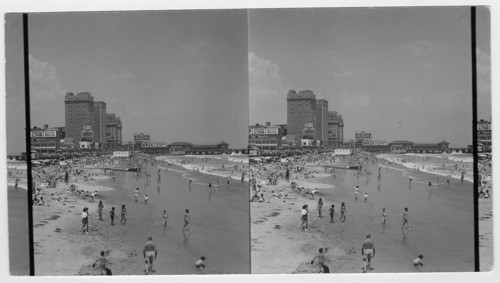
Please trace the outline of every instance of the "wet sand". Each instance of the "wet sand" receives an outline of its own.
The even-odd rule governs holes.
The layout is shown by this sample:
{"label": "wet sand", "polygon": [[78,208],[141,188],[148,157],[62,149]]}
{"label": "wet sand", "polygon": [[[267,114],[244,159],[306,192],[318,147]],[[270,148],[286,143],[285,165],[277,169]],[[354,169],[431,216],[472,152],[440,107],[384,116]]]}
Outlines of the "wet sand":
{"label": "wet sand", "polygon": [[[410,262],[420,254],[424,254],[424,272],[445,271],[473,271],[474,267],[473,205],[472,184],[452,179],[449,187],[445,184],[446,180],[441,176],[441,183],[428,189],[427,181],[430,177],[435,184],[437,176],[423,172],[413,173],[413,181],[410,188],[406,174],[408,169],[394,164],[391,169],[382,169],[382,179],[379,183],[374,175],[369,179],[364,175],[357,177],[356,171],[336,170],[337,178],[323,177],[299,181],[310,184],[304,186],[310,188],[316,187],[315,182],[327,183],[335,187],[321,189],[314,200],[292,192],[289,188],[285,190],[292,199],[286,200],[269,197],[271,189],[280,189],[290,184],[280,180],[277,186],[267,186],[267,196],[271,203],[251,203],[252,239],[252,273],[304,273],[317,272],[317,267],[309,263],[320,247],[328,247],[329,251],[326,255],[331,272],[342,273],[361,272],[362,260],[360,249],[366,234],[371,233],[377,252],[372,264],[373,272],[417,272]],[[303,204],[309,204],[309,231],[300,231],[300,209]],[[404,238],[401,231],[402,211],[405,206],[409,208],[411,231]],[[362,192],[368,192],[369,197],[367,203],[361,199],[354,201],[354,189],[357,184]],[[340,202],[346,202],[347,212],[347,219],[345,223],[338,222]],[[323,197],[324,202],[323,213],[325,218],[319,218],[316,207],[318,197]],[[336,215],[335,223],[329,223],[328,208],[335,203]],[[381,211],[385,207],[389,216],[384,230],[381,224]],[[377,172],[379,164],[374,164],[372,171]],[[280,213],[272,217],[265,217],[274,213]],[[291,181],[296,181],[292,175]]]}
{"label": "wet sand", "polygon": [[[248,183],[232,181],[230,188],[220,187],[209,192],[207,188],[208,179],[215,177],[204,174],[193,176],[185,169],[175,166],[160,170],[161,184],[157,185],[157,166],[150,166],[142,170],[153,174],[148,183],[144,176],[136,178],[136,173],[115,171],[115,182],[108,176],[94,184],[86,184],[89,191],[109,187],[115,189],[101,191],[95,203],[67,193],[69,202],[52,201],[49,207],[35,206],[35,267],[37,275],[99,275],[99,271],[89,266],[99,257],[100,250],[109,251],[110,267],[114,275],[144,275],[144,263],[142,251],[148,236],[153,236],[153,240],[158,250],[158,256],[154,266],[157,275],[168,274],[190,274],[249,273]],[[192,234],[185,237],[182,231],[184,208],[189,208],[193,217]],[[81,212],[84,206],[89,207],[89,234],[81,234]],[[202,255],[206,256],[207,268],[203,271],[196,270],[193,263]],[[144,200],[141,196],[138,203],[134,203],[134,191],[137,186],[143,195],[147,193],[150,198],[149,204],[144,204]],[[119,225],[121,205],[127,205],[127,225]],[[162,232],[162,212],[165,208],[169,214],[166,234]],[[97,213],[98,200],[103,200],[104,206],[103,221],[98,220]],[[111,226],[108,213],[113,205],[117,211],[115,221],[116,226]],[[56,190],[63,192],[68,185],[61,184]],[[193,178],[194,182],[189,190],[188,178]]]}
{"label": "wet sand", "polygon": [[29,253],[30,249],[29,242],[28,202],[27,189],[21,189],[15,190],[14,186],[8,186],[8,207],[9,257],[10,271],[11,275],[30,275],[30,266]]}

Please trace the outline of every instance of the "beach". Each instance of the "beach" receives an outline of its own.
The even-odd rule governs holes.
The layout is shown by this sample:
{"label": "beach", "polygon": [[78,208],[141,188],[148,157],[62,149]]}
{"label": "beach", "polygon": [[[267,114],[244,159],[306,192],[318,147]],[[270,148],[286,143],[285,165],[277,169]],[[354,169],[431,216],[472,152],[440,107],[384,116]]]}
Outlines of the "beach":
{"label": "beach", "polygon": [[[218,176],[191,171],[176,165],[156,160],[152,157],[142,156],[140,173],[121,171],[128,164],[119,164],[113,163],[112,167],[106,166],[106,171],[91,165],[85,165],[83,174],[93,176],[86,181],[70,178],[69,184],[59,183],[56,188],[45,188],[41,191],[46,196],[62,194],[64,201],[52,200],[46,201],[46,205],[34,207],[35,275],[100,275],[100,270],[90,267],[99,257],[100,250],[109,252],[108,258],[113,275],[144,275],[144,261],[142,252],[148,236],[152,236],[159,256],[154,262],[155,274],[218,274],[249,273],[248,183],[232,179],[228,187],[225,178],[218,187],[215,183]],[[92,192],[98,190],[98,195],[92,203],[89,197],[72,194],[69,189],[71,183],[76,184],[79,190]],[[89,234],[81,233],[81,214],[84,207],[89,207]],[[192,219],[191,233],[182,230],[184,209],[189,208]],[[205,255],[207,268],[203,270],[195,268],[194,262]],[[108,213],[113,205],[117,209],[115,225],[111,227]],[[120,211],[124,203],[127,210],[127,220],[125,225],[120,225]],[[99,220],[97,214],[97,205],[100,199],[104,205],[104,220]],[[167,210],[168,216],[166,231],[162,231],[162,210]],[[220,162],[209,157],[206,162],[214,171]],[[136,187],[140,189],[140,196],[137,203],[133,200]],[[208,181],[214,182],[212,189],[208,188]],[[150,202],[145,203],[144,197],[147,193]],[[232,165],[231,161],[226,160],[222,163]],[[189,179],[193,181],[189,187]]]}
{"label": "beach", "polygon": [[[13,275],[30,275],[29,240],[28,200],[26,179],[27,169],[26,162],[20,161],[8,161],[7,164],[8,170],[10,176],[7,180],[7,192],[9,245],[9,257],[10,273]],[[15,189],[15,179],[19,179],[18,189]]]}
{"label": "beach", "polygon": [[[258,194],[263,193],[266,202],[251,202],[252,238],[252,273],[318,273],[318,266],[309,264],[320,248],[328,248],[326,265],[335,273],[353,273],[362,272],[361,246],[367,234],[371,234],[377,252],[372,262],[373,272],[433,272],[437,271],[458,272],[474,270],[474,229],[472,183],[452,178],[449,185],[443,175],[414,170],[381,158],[371,157],[371,161],[365,163],[359,175],[356,170],[335,169],[334,173],[313,158],[303,158],[295,162],[304,168],[299,172],[292,171],[289,182],[279,178],[276,185],[270,185],[265,176],[279,170],[279,164],[263,164],[251,167],[259,185]],[[301,230],[300,210],[305,203],[309,205],[309,230]],[[405,230],[404,236],[401,229],[403,207],[409,207],[411,231]],[[291,182],[296,182],[297,186],[312,190],[318,188],[314,198],[304,191],[298,192],[290,188]],[[411,263],[420,254],[424,255],[425,266],[418,271]],[[346,202],[346,222],[338,222],[340,202]],[[335,205],[335,223],[329,223],[328,207]],[[323,218],[318,218],[317,205],[319,196],[323,199]],[[382,207],[387,209],[387,223],[383,227],[381,213]],[[359,200],[354,201],[354,189],[357,184],[361,190]],[[426,160],[421,158],[414,164],[429,168],[431,164],[424,164]],[[280,190],[287,195],[283,199],[272,195]],[[368,200],[364,202],[362,194],[368,192]],[[377,170],[381,171],[381,181],[377,180]],[[432,182],[430,189],[427,182],[430,178]],[[413,178],[410,186],[409,175]]]}

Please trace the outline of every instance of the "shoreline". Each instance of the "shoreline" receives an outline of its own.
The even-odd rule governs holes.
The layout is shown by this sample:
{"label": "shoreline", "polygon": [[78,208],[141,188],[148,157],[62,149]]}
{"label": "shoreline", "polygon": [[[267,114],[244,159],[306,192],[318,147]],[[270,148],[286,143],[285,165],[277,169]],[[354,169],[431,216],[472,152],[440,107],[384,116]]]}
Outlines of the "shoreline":
{"label": "shoreline", "polygon": [[[155,263],[157,274],[195,274],[200,272],[194,268],[194,262],[199,255],[199,241],[203,241],[205,237],[198,237],[204,228],[202,221],[204,215],[195,215],[195,225],[198,233],[193,235],[192,243],[188,246],[179,239],[175,227],[182,227],[179,212],[167,208],[169,215],[166,235],[160,231],[162,204],[158,203],[161,197],[175,192],[169,192],[169,187],[179,187],[171,183],[177,179],[187,186],[187,180],[182,172],[173,167],[162,170],[162,195],[158,184],[158,196],[153,191],[156,186],[156,165],[152,166],[147,165],[143,169],[153,175],[148,182],[144,173],[137,176],[135,172],[114,171],[116,181],[109,176],[102,176],[103,169],[85,168],[86,173],[91,172],[97,174],[92,181],[74,183],[81,189],[92,192],[96,189],[101,192],[93,203],[88,201],[90,197],[84,198],[71,194],[68,189],[70,184],[59,183],[56,188],[42,189],[43,194],[50,196],[52,192],[62,192],[68,201],[60,202],[51,200],[46,202],[49,206],[34,206],[35,271],[37,275],[100,275],[100,270],[89,266],[99,257],[100,250],[109,251],[110,267],[114,275],[143,275],[144,263],[142,256],[142,249],[148,235],[152,235],[158,250],[158,257]],[[81,216],[82,209],[89,206],[89,234],[81,234]],[[145,205],[141,197],[139,203],[134,203],[134,187],[141,187],[141,193],[151,194],[150,204]],[[217,273],[218,268],[224,270],[224,266],[220,266],[214,255],[208,254],[210,268],[202,273]],[[119,225],[121,204],[126,204],[128,217],[126,225]],[[212,198],[215,203],[223,201],[231,195],[225,196],[226,193],[215,191]],[[103,222],[97,219],[97,206],[100,199],[104,202]],[[115,226],[110,226],[108,212],[113,205],[116,209]],[[194,182],[192,186],[198,190],[192,194],[203,194],[206,190],[199,190],[201,183]],[[202,174],[194,178],[204,180],[211,176]],[[241,273],[240,268],[232,272],[225,271],[224,273]],[[186,194],[185,190],[180,190],[176,193]],[[193,214],[197,211],[193,206]]]}
{"label": "shoreline", "polygon": [[[323,172],[325,168],[312,162],[301,163],[308,176],[311,171],[315,178],[304,179],[304,173],[293,173],[290,178],[290,183],[278,178],[277,185],[269,185],[268,178],[258,174],[275,174],[277,165],[273,168],[272,164],[259,164],[252,167],[259,184],[258,194],[265,194],[266,202],[251,202],[252,248],[252,272],[262,274],[285,273],[318,273],[318,266],[309,262],[317,253],[319,247],[330,249],[325,255],[331,273],[361,273],[362,262],[359,249],[366,233],[372,234],[378,252],[374,265],[377,273],[396,272],[419,272],[410,264],[415,255],[412,249],[423,249],[429,265],[424,268],[425,272],[436,271],[466,271],[474,267],[468,265],[468,261],[453,253],[451,247],[440,249],[451,257],[460,258],[457,267],[450,263],[438,265],[440,254],[435,254],[425,246],[427,242],[411,242],[415,247],[411,249],[405,248],[404,242],[398,254],[386,254],[400,244],[397,235],[400,212],[389,207],[388,228],[380,230],[379,217],[379,201],[383,201],[385,195],[380,192],[382,183],[382,193],[387,190],[385,183],[386,178],[396,178],[401,185],[406,184],[404,170],[390,168],[389,173],[383,172],[382,182],[368,180],[373,179],[363,174],[356,179],[356,170],[335,170],[336,179]],[[445,183],[434,184],[427,202],[441,202],[449,194]],[[300,231],[300,211],[303,204],[309,204],[309,231]],[[292,181],[309,189],[318,188],[315,198],[311,200],[308,195],[295,192],[289,187]],[[353,189],[358,183],[362,192],[369,191],[371,196],[367,203],[360,200],[354,203],[352,199]],[[434,219],[416,232],[410,232],[418,238],[431,231],[435,231]],[[469,182],[463,183],[452,181],[452,186],[460,190],[463,197],[470,195]],[[414,217],[421,218],[419,222],[428,222],[425,209],[419,209],[415,205],[411,206]],[[345,201],[347,205],[347,221],[343,223],[338,222],[340,203]],[[418,193],[422,197],[427,188],[427,182],[414,182],[415,193],[407,192],[413,194]],[[335,204],[335,224],[329,221],[328,209],[331,204]],[[455,210],[462,211],[460,203],[446,208],[446,215],[453,215]],[[319,197],[323,198],[323,218],[318,218],[317,205]],[[273,196],[273,192],[285,192],[290,199]],[[461,225],[468,227],[470,223],[466,221],[449,231],[461,230]],[[461,202],[469,207],[466,211],[472,210],[472,202]],[[376,172],[377,164],[369,165],[370,171]],[[391,194],[399,194],[397,186],[392,188]],[[467,246],[467,250],[473,247],[471,239]],[[446,219],[439,216],[436,224]],[[426,179],[426,175],[419,174],[419,178]],[[466,241],[473,236],[459,238]],[[360,181],[368,178],[364,185]],[[465,217],[471,213],[463,211]],[[317,184],[325,184],[324,188]],[[472,251],[468,257],[474,256]]]}
{"label": "shoreline", "polygon": [[[457,158],[448,158],[454,155],[434,154],[379,154],[375,157],[388,161],[390,163],[397,164],[409,169],[413,170],[446,177],[448,176],[455,179],[460,180],[462,171],[466,172],[464,176],[464,180],[473,183],[472,159],[470,162],[464,162],[461,160],[452,160]],[[437,159],[446,157],[455,164],[465,165],[468,167],[462,167],[458,166],[459,169],[450,168],[447,160],[445,163],[446,167],[441,167],[442,162],[425,162],[422,160],[414,160],[415,157],[419,157],[423,159],[425,157],[434,157]],[[412,162],[406,162],[406,159],[410,159]],[[466,157],[471,158],[471,155]],[[426,166],[428,168],[421,168]]]}

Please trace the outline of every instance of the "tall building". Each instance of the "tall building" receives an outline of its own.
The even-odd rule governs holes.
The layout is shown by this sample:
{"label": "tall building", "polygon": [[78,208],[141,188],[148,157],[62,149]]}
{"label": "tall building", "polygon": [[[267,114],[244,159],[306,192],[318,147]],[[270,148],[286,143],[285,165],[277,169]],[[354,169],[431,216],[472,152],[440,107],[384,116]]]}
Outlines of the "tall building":
{"label": "tall building", "polygon": [[100,148],[106,148],[106,103],[102,102],[98,101],[100,102],[94,102],[94,124],[93,128],[94,132],[94,141],[100,143]]}
{"label": "tall building", "polygon": [[[89,92],[83,92],[75,94],[67,91],[65,98],[65,132],[66,138],[72,138],[75,144],[82,140],[82,131],[85,129],[87,133],[91,133],[94,122],[94,99]],[[87,135],[86,138],[92,140],[93,138],[91,135]]]}
{"label": "tall building", "polygon": [[112,149],[120,148],[122,144],[122,123],[120,117],[117,116],[113,113],[106,113],[106,144],[107,148]]}
{"label": "tall building", "polygon": [[316,122],[314,128],[315,126],[316,132],[316,138],[317,140],[321,140],[322,144],[327,144],[328,138],[328,129],[327,131],[328,125],[328,101],[324,99],[319,99],[317,100],[316,101]]}
{"label": "tall building", "polygon": [[328,111],[327,126],[328,145],[336,147],[342,144],[344,136],[343,135],[343,131],[344,125],[342,115],[339,114],[335,111]]}
{"label": "tall building", "polygon": [[316,127],[315,122],[316,124],[316,97],[312,90],[304,90],[297,92],[293,90],[289,90],[287,97],[287,134],[293,136],[294,136],[295,140],[300,140],[303,134],[303,130],[307,122],[308,123],[313,123],[313,127]]}

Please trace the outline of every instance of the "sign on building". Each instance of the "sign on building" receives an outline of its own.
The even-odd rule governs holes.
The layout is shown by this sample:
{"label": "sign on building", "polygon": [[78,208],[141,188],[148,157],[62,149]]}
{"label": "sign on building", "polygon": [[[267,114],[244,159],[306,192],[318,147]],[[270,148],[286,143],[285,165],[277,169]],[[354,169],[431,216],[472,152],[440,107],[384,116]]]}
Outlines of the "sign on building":
{"label": "sign on building", "polygon": [[254,130],[254,134],[259,135],[266,134],[266,129],[264,128],[255,128]]}
{"label": "sign on building", "polygon": [[126,158],[131,156],[131,152],[129,151],[114,151],[113,154],[113,158]]}
{"label": "sign on building", "polygon": [[134,140],[137,141],[147,141],[145,140],[149,141],[150,140],[150,136],[149,134],[145,134],[141,133],[139,134],[134,134]]}
{"label": "sign on building", "polygon": [[43,137],[43,131],[31,131],[31,137]]}
{"label": "sign on building", "polygon": [[277,127],[267,127],[266,130],[266,134],[271,135],[277,135],[279,132],[279,128]]}
{"label": "sign on building", "polygon": [[90,138],[94,137],[94,131],[92,129],[92,125],[91,125],[88,124],[83,126],[83,129],[81,133],[81,136],[85,138]]}

